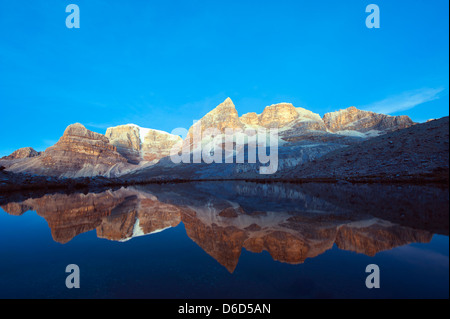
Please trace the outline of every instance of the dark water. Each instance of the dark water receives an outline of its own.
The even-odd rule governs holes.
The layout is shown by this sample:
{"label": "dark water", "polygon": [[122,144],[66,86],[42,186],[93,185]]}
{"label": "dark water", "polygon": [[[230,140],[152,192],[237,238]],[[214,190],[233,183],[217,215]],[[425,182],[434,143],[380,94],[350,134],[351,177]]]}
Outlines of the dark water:
{"label": "dark water", "polygon": [[[153,185],[83,194],[54,194],[27,196],[1,197],[0,222],[0,298],[317,298],[449,298],[448,190],[437,187],[405,185],[400,186],[335,184],[261,184],[238,182],[207,182],[170,185]],[[66,267],[71,263],[80,267],[80,289],[66,289]],[[368,264],[377,264],[380,270],[380,289],[368,289],[365,284],[368,274],[365,270]]]}

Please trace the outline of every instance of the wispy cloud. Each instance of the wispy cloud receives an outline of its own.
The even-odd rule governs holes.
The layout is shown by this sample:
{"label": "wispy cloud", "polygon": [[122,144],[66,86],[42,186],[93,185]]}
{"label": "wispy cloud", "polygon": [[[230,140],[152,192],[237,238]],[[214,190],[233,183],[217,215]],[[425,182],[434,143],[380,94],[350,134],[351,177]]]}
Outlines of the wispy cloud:
{"label": "wispy cloud", "polygon": [[392,96],[380,101],[378,101],[368,105],[362,106],[361,109],[375,112],[379,113],[388,114],[407,110],[413,108],[418,105],[431,101],[435,100],[439,98],[439,94],[445,89],[443,88],[425,88],[421,89],[415,90],[405,92],[398,95]]}

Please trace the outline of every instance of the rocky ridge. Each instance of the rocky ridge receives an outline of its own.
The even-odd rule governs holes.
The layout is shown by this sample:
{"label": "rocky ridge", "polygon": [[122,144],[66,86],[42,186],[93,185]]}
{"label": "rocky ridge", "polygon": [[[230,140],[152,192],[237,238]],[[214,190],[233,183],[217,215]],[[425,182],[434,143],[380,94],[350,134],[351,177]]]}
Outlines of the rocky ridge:
{"label": "rocky ridge", "polygon": [[336,112],[326,113],[323,118],[323,121],[328,130],[335,132],[356,131],[364,133],[372,131],[388,132],[409,127],[415,124],[408,116],[391,116],[383,114],[380,114],[368,111],[359,110],[354,107],[350,107]]}
{"label": "rocky ridge", "polygon": [[40,154],[40,152],[35,151],[33,148],[29,147],[25,147],[17,150],[10,154],[10,155],[2,157],[1,159],[4,160],[10,160],[27,158],[39,156]]}
{"label": "rocky ridge", "polygon": [[260,176],[260,168],[265,165],[244,163],[237,163],[236,158],[238,152],[243,150],[233,145],[232,163],[221,163],[207,164],[203,162],[198,163],[194,161],[195,153],[200,154],[203,147],[203,152],[214,154],[219,153],[224,161],[226,154],[224,149],[225,129],[231,129],[235,130],[234,145],[237,141],[237,136],[250,129],[255,131],[263,129],[267,131],[273,128],[278,129],[278,171],[283,171],[300,166],[324,155],[331,151],[358,143],[369,138],[414,125],[408,116],[391,116],[358,110],[354,107],[340,111],[335,114],[327,114],[323,117],[303,108],[295,107],[289,103],[281,103],[267,106],[261,114],[251,113],[244,114],[240,118],[232,101],[228,98],[213,110],[207,114],[190,128],[187,137],[183,143],[183,152],[192,152],[188,160],[196,165],[184,162],[176,165],[168,159],[162,159],[158,164],[131,172],[123,177],[128,179],[141,181],[148,180],[199,179],[231,179],[254,178],[274,178],[275,176]]}

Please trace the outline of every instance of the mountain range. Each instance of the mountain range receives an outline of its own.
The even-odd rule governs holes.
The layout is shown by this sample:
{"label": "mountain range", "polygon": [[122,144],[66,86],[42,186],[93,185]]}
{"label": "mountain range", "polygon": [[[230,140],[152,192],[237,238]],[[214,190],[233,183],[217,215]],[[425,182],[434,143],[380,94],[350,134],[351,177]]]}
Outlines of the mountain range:
{"label": "mountain range", "polygon": [[[249,113],[240,116],[230,98],[228,98],[194,124],[181,136],[132,124],[127,124],[108,128],[104,134],[92,132],[79,123],[69,125],[57,143],[40,153],[29,147],[17,150],[10,155],[0,159],[0,163],[8,172],[62,178],[92,177],[99,176],[142,182],[156,180],[200,180],[217,179],[308,178],[337,176],[341,178],[362,175],[367,176],[383,174],[381,167],[388,165],[395,166],[398,161],[403,163],[403,170],[394,175],[411,175],[409,162],[403,158],[403,147],[408,147],[411,163],[428,163],[427,170],[448,172],[448,118],[421,124],[415,123],[407,116],[393,116],[366,111],[352,107],[321,115],[286,102],[267,106],[261,114]],[[201,132],[200,145],[223,151],[226,129],[242,130],[267,130],[278,129],[278,160],[276,173],[272,175],[261,175],[258,169],[266,164],[236,161],[237,149],[232,150],[232,163],[175,163],[170,157],[171,151],[176,153],[186,149],[192,154],[196,151],[193,137],[196,132]],[[385,158],[386,165],[377,166],[375,160],[381,156]],[[422,173],[415,164],[415,175]],[[358,170],[352,170],[353,164],[358,162]],[[370,162],[374,163],[372,172],[370,166]],[[315,167],[320,168],[320,175]]]}

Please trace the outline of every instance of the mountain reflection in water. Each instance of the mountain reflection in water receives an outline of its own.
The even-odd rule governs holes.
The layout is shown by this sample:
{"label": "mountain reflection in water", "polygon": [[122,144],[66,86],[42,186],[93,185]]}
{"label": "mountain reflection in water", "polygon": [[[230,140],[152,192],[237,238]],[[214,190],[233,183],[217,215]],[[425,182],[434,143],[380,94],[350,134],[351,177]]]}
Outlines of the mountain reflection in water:
{"label": "mountain reflection in water", "polygon": [[380,252],[411,243],[429,243],[435,233],[448,235],[448,189],[430,186],[403,185],[323,184],[310,183],[298,185],[277,183],[265,184],[245,182],[199,182],[193,183],[138,186],[104,191],[99,193],[51,194],[21,201],[3,200],[2,209],[12,215],[20,215],[31,209],[48,222],[54,241],[65,244],[79,234],[96,229],[98,238],[116,241],[126,241],[138,236],[149,235],[183,223],[188,237],[232,273],[236,268],[242,249],[257,253],[267,251],[275,261],[298,264],[324,253],[336,244],[338,248],[372,256]]}

